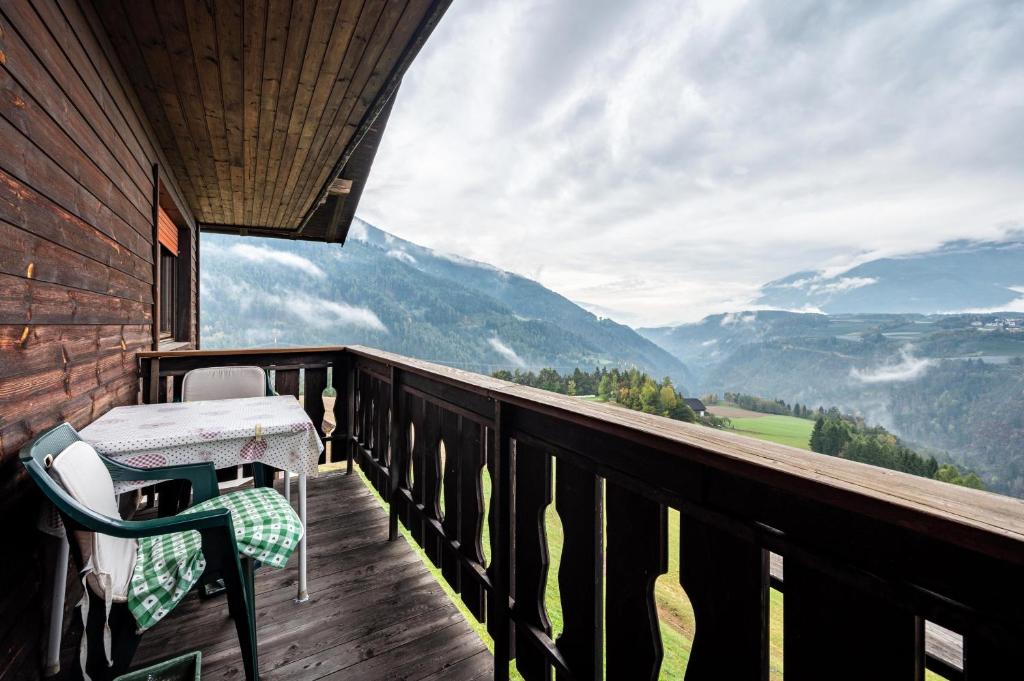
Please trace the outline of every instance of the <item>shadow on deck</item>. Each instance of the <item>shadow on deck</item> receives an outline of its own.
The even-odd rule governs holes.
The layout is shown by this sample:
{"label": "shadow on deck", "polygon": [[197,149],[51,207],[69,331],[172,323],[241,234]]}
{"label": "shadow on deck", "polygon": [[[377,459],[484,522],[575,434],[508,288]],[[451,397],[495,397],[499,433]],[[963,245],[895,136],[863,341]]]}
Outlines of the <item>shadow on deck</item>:
{"label": "shadow on deck", "polygon": [[[256,573],[256,600],[261,680],[273,680],[418,679],[462,681],[492,677],[493,658],[406,540],[387,542],[387,514],[358,476],[332,473],[310,481],[308,493],[309,583],[310,601],[296,604],[297,554],[283,571],[264,567]],[[226,598],[219,597],[204,601],[193,593],[167,618],[144,636],[134,662],[137,667],[200,648],[203,654],[203,681],[244,678],[233,621],[228,617]],[[298,500],[293,487],[292,504]]]}

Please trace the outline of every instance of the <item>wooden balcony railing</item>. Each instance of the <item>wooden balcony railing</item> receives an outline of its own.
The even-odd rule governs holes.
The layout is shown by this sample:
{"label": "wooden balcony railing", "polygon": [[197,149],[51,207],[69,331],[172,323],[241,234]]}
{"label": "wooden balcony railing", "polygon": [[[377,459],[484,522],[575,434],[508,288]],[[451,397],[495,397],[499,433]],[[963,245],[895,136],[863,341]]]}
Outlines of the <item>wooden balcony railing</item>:
{"label": "wooden balcony railing", "polygon": [[[783,556],[785,568],[784,665],[786,679],[922,679],[926,663],[924,625],[926,619],[964,635],[963,670],[943,668],[945,674],[975,680],[1015,678],[1022,674],[1018,650],[1024,638],[1024,502],[551,393],[366,348],[350,347],[283,351],[148,353],[141,359],[145,390],[194,366],[231,363],[276,367],[288,386],[298,386],[292,371],[304,369],[308,394],[326,381],[309,376],[329,366],[338,392],[333,449],[355,459],[390,506],[392,538],[400,521],[495,640],[495,678],[506,679],[511,658],[525,679],[656,679],[663,659],[653,582],[668,569],[668,507],[680,510],[680,581],[693,606],[697,625],[685,679],[765,679],[768,675],[769,551]],[[564,629],[555,638],[543,603],[550,562],[543,513],[552,502],[564,529],[564,543],[558,576]],[[488,523],[489,561],[481,540]]]}

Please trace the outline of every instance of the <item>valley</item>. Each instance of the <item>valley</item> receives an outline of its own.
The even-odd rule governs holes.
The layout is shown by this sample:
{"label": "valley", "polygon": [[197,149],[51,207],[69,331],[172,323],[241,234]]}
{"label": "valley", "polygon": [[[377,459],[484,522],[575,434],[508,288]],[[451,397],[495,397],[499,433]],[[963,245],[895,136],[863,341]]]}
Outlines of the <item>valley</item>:
{"label": "valley", "polygon": [[671,352],[689,366],[697,394],[741,392],[816,408],[835,406],[888,429],[919,451],[977,472],[990,490],[1024,497],[1024,456],[1019,447],[1024,428],[1020,414],[1024,393],[1024,314],[1012,312],[945,315],[899,314],[827,314],[774,311],[752,311],[714,316],[693,324],[639,331]]}
{"label": "valley", "polygon": [[[357,219],[344,248],[273,239],[238,240],[214,234],[203,235],[201,340],[204,348],[364,344],[480,373],[553,370],[638,369],[659,380],[667,376],[683,396],[740,392],[815,408],[833,406],[890,430],[918,452],[978,473],[991,491],[1024,497],[1024,454],[1018,446],[1024,435],[1024,313],[1019,311],[1020,284],[1024,279],[1021,242],[948,244],[930,253],[865,262],[842,274],[803,272],[766,284],[751,309],[711,315],[695,323],[635,329],[595,315],[529,278],[405,241]],[[806,428],[759,416],[755,421],[735,419],[737,431],[806,448]],[[1004,303],[1011,309],[938,313],[966,305],[965,290],[976,308]],[[816,311],[758,310],[765,304]],[[970,272],[971,286],[963,285],[961,273]]]}

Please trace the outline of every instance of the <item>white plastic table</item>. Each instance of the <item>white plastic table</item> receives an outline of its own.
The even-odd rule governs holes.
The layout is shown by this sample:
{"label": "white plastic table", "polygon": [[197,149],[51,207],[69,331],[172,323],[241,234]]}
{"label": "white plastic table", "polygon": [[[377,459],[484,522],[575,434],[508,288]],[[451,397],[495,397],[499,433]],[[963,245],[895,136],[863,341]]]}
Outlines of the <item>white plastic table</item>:
{"label": "white plastic table", "polygon": [[[306,477],[318,475],[318,459],[324,448],[317,430],[296,397],[274,396],[116,407],[82,430],[79,435],[100,453],[125,464],[144,468],[210,462],[218,469],[259,462],[289,472],[297,472],[299,493],[298,513],[305,529],[306,525]],[[298,550],[299,557],[298,602],[308,601],[306,570],[306,536],[305,531]],[[115,492],[120,493],[151,485],[154,481],[116,481]]]}

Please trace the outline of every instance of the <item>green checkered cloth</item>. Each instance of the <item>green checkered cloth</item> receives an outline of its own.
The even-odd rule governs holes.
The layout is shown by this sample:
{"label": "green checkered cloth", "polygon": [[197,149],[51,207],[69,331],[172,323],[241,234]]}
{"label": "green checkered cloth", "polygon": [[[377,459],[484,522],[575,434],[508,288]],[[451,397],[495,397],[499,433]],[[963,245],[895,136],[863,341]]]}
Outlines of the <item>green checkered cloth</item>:
{"label": "green checkered cloth", "polygon": [[[194,530],[139,539],[136,564],[129,588],[128,605],[138,624],[140,632],[150,628],[168,614],[197,582],[205,569],[206,563],[202,550],[200,533]],[[284,497],[271,488],[251,488],[213,498],[183,511],[183,515],[227,507],[231,513],[238,553],[276,568],[283,568],[298,545],[303,533],[301,521]]]}

